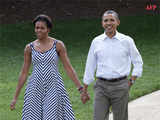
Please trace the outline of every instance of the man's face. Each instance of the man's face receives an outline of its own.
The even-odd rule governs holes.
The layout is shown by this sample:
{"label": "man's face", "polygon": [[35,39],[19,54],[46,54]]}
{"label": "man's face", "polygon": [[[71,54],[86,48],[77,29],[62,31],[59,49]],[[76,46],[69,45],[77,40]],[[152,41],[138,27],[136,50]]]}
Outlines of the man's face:
{"label": "man's face", "polygon": [[102,21],[102,25],[105,30],[106,33],[115,33],[118,25],[120,24],[120,21],[112,14],[107,14],[103,16]]}

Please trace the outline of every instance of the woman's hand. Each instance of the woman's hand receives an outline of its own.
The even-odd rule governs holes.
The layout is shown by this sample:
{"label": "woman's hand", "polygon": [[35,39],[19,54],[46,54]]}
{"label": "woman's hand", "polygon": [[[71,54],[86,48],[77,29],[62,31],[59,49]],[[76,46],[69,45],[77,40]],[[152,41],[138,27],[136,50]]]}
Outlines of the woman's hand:
{"label": "woman's hand", "polygon": [[89,99],[90,101],[90,97],[88,93],[88,92],[83,89],[82,93],[81,94],[81,100],[84,105]]}
{"label": "woman's hand", "polygon": [[14,99],[11,101],[10,108],[12,110],[16,109],[15,108],[16,102],[18,100]]}

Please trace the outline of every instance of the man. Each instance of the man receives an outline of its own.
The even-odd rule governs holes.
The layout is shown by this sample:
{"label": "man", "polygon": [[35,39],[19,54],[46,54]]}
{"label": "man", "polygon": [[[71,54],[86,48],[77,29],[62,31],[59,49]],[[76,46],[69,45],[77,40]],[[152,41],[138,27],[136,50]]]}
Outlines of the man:
{"label": "man", "polygon": [[[94,106],[94,120],[108,120],[109,114],[109,110],[110,106],[112,106],[113,116],[114,120],[128,120],[128,105],[129,89],[134,83],[137,77],[140,77],[142,73],[142,69],[143,63],[141,56],[138,51],[132,38],[123,34],[122,34],[117,31],[117,27],[119,26],[120,22],[118,15],[115,11],[111,10],[108,10],[103,14],[102,19],[102,25],[105,31],[104,33],[96,37],[92,42],[89,51],[87,59],[85,71],[83,80],[84,84],[83,92],[82,95],[81,99],[82,99],[84,103],[88,100],[85,96],[89,84],[94,81],[94,75],[96,70],[96,78],[97,78],[96,82],[94,86],[95,93]],[[128,77],[130,73],[131,69],[131,65],[133,65],[133,69],[132,72],[130,80]]]}

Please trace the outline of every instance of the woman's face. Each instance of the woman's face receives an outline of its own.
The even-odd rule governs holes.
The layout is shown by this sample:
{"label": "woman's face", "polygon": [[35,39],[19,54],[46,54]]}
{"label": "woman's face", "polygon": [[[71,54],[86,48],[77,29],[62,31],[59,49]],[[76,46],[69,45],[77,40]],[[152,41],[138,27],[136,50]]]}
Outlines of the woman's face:
{"label": "woman's face", "polygon": [[49,32],[49,28],[48,30],[46,23],[43,21],[37,21],[35,24],[35,32],[38,39],[42,39],[47,37]]}

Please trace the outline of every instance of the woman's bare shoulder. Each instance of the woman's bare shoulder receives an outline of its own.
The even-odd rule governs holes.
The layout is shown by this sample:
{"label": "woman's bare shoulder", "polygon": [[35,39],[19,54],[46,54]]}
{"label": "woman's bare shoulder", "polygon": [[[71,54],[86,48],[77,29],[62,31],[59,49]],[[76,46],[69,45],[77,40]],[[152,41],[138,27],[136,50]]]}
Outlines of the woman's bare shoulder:
{"label": "woman's bare shoulder", "polygon": [[63,42],[64,41],[59,40],[55,40],[57,41],[57,45],[61,47],[64,47],[65,46]]}
{"label": "woman's bare shoulder", "polygon": [[58,52],[61,52],[64,51],[62,52],[66,51],[65,45],[64,45],[63,41],[59,40],[56,40],[57,44],[56,42],[56,48]]}
{"label": "woman's bare shoulder", "polygon": [[27,52],[31,52],[31,43],[32,45],[37,41],[35,40],[27,44],[26,45],[24,51]]}

